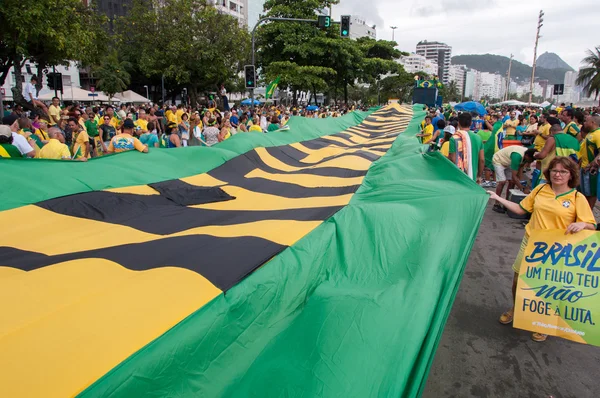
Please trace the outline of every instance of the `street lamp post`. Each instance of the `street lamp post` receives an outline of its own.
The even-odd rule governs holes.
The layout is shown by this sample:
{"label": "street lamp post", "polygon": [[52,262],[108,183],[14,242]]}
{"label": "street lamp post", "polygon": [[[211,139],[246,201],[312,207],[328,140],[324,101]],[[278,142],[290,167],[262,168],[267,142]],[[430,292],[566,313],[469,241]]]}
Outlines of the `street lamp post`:
{"label": "street lamp post", "polygon": [[395,41],[395,34],[394,36],[395,31],[397,28],[397,26],[391,26],[390,29],[392,29],[392,41]]}
{"label": "street lamp post", "polygon": [[540,37],[540,30],[543,25],[543,18],[544,14],[543,10],[540,10],[538,21],[534,50],[534,55],[532,71],[532,75],[530,85],[529,101],[529,105],[531,105],[533,92],[535,74],[537,58],[537,50],[538,42]]}
{"label": "street lamp post", "polygon": [[146,90],[146,98],[149,99],[149,89],[147,85],[144,85],[144,87]]}
{"label": "street lamp post", "polygon": [[509,100],[510,83],[511,73],[512,62],[514,55],[512,54],[511,53],[509,63],[509,67],[507,73],[507,85],[506,89],[505,100]]}

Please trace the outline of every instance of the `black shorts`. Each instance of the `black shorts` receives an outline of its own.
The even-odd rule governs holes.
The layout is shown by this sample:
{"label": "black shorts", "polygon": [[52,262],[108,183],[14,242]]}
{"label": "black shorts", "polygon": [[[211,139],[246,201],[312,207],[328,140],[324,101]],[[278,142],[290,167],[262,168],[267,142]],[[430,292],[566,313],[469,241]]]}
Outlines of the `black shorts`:
{"label": "black shorts", "polygon": [[89,140],[90,146],[93,150],[94,149],[96,148],[95,144],[95,140],[94,137],[90,137]]}

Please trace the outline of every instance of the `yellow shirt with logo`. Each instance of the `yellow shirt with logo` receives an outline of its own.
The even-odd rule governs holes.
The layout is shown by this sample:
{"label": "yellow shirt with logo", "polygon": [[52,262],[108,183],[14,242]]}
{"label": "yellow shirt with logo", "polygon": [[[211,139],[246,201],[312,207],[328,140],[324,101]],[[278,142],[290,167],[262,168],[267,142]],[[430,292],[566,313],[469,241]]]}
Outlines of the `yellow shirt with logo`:
{"label": "yellow shirt with logo", "polygon": [[534,143],[534,147],[537,151],[541,151],[545,145],[546,140],[541,137],[546,137],[546,138],[550,136],[550,129],[551,127],[549,123],[545,123],[544,125],[539,125],[537,130],[541,133],[539,135],[535,137]]}
{"label": "yellow shirt with logo", "polygon": [[422,142],[425,143],[433,138],[434,126],[431,124],[428,125],[426,125],[423,131],[423,133]]}
{"label": "yellow shirt with logo", "polygon": [[588,166],[591,161],[593,161],[593,158],[590,158],[590,156],[598,153],[600,146],[600,128],[587,135],[585,139],[581,144],[579,153],[579,157],[581,160],[581,167],[583,168]]}
{"label": "yellow shirt with logo", "polygon": [[140,127],[141,129],[142,130],[147,131],[148,121],[147,121],[143,119],[139,119],[134,122],[134,123],[136,127]]}
{"label": "yellow shirt with logo", "polygon": [[[89,143],[89,137],[88,133],[84,130],[83,130],[76,135],[75,140],[73,144],[73,154],[75,159],[78,159],[84,157],[85,149],[85,143]],[[90,156],[90,152],[87,155],[88,159]]]}
{"label": "yellow shirt with logo", "polygon": [[578,192],[574,189],[557,196],[548,183],[535,188],[535,189],[519,203],[522,209],[532,214],[531,218],[525,229],[528,237],[533,230],[544,229],[555,229],[566,230],[571,223],[578,222],[583,222],[596,225],[594,216],[584,195]]}
{"label": "yellow shirt with logo", "polygon": [[67,145],[62,143],[56,139],[50,139],[48,143],[42,147],[38,156],[39,158],[44,159],[70,159],[71,155],[69,149]]}

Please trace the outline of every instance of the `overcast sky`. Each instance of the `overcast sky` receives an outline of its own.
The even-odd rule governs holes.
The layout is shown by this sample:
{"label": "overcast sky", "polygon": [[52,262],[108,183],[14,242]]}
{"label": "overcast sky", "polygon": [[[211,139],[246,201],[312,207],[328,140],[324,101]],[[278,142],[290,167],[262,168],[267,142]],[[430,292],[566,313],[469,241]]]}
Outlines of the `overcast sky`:
{"label": "overcast sky", "polygon": [[396,26],[395,39],[402,51],[415,52],[416,43],[421,40],[440,41],[452,46],[452,55],[489,53],[508,56],[513,52],[515,59],[531,66],[533,59],[533,51],[538,14],[541,8],[545,13],[538,50],[538,56],[547,51],[556,53],[573,68],[578,69],[587,49],[591,49],[600,44],[600,37],[598,33],[598,22],[600,18],[599,0],[426,0],[341,0],[339,4],[333,7],[333,15],[336,21],[343,14],[363,16],[369,24],[377,25],[377,38],[391,40],[392,34],[391,26]]}

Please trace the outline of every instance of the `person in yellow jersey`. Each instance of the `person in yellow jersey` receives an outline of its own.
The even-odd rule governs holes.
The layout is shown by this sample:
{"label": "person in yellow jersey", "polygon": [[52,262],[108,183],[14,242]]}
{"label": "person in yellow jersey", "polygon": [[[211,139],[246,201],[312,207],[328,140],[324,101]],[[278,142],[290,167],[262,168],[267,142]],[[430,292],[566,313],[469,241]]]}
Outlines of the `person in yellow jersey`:
{"label": "person in yellow jersey", "polygon": [[72,138],[73,146],[72,148],[73,158],[78,160],[83,157],[89,158],[91,153],[90,149],[91,149],[89,136],[86,131],[82,129],[78,122],[78,120],[74,118],[70,118],[68,122],[68,126],[72,133]]}
{"label": "person in yellow jersey", "polygon": [[505,135],[508,139],[516,139],[516,129],[520,122],[518,119],[515,111],[510,112],[510,118],[504,122],[503,126],[506,130]]}
{"label": "person in yellow jersey", "polygon": [[44,120],[45,119],[40,119],[39,124],[39,128],[35,130],[35,134],[44,145],[49,141],[48,126],[48,121]]}
{"label": "person in yellow jersey", "polygon": [[140,109],[138,113],[138,118],[134,123],[137,129],[138,127],[141,135],[147,132],[148,132],[148,120],[146,112],[144,109]]}
{"label": "person in yellow jersey", "polygon": [[440,151],[447,159],[449,156],[449,150],[450,140],[453,135],[454,135],[455,131],[455,127],[451,125],[447,125],[444,129],[444,137],[440,150]]}
{"label": "person in yellow jersey", "polygon": [[565,124],[564,131],[565,133],[571,135],[581,141],[580,129],[577,125],[575,119],[575,115],[573,109],[569,108],[562,111],[559,115],[559,119]]}
{"label": "person in yellow jersey", "polygon": [[[519,203],[515,203],[503,198],[495,192],[489,192],[491,199],[500,203],[512,212],[520,215],[531,214],[531,218],[525,229],[525,233],[518,253],[512,267],[514,272],[512,291],[513,299],[513,307],[502,314],[499,319],[499,323],[507,325],[513,322],[514,312],[514,301],[521,265],[529,237],[533,231],[557,229],[562,230],[567,234],[576,234],[584,230],[595,230],[596,224],[592,211],[582,194],[575,190],[578,184],[579,172],[577,164],[571,159],[567,157],[557,157],[550,162],[549,166],[543,173],[548,182],[537,187]],[[531,338],[538,343],[546,340],[547,334],[534,333]]]}
{"label": "person in yellow jersey", "polygon": [[[522,174],[524,167],[529,166],[534,160],[535,148],[528,149],[522,146],[510,146],[500,150],[493,155],[492,162],[496,176],[497,185],[496,190],[496,195],[501,196],[506,185],[508,184],[508,188],[505,194],[508,198],[509,190],[516,186],[522,191],[525,191],[525,187],[521,183]],[[492,210],[504,214],[505,210],[497,200]]]}
{"label": "person in yellow jersey", "polygon": [[532,131],[535,135],[534,144],[533,142],[534,147],[537,151],[541,151],[545,145],[546,140],[550,135],[550,129],[551,125],[547,121],[549,114],[545,113],[539,116],[537,129]]}
{"label": "person in yellow jersey", "polygon": [[431,140],[433,137],[434,127],[432,124],[432,120],[431,116],[426,116],[424,122],[425,120],[425,125],[423,129],[423,133],[415,135],[418,137],[421,137],[423,145],[424,144],[429,144]]}
{"label": "person in yellow jersey", "polygon": [[[48,132],[50,138],[48,142],[40,151],[38,158],[42,159],[69,160],[71,159],[71,154],[68,147],[64,142],[66,142],[63,135],[59,128],[55,127],[51,127]],[[88,161],[87,157],[81,157],[76,160],[83,161]]]}
{"label": "person in yellow jersey", "polygon": [[170,110],[165,113],[165,115],[167,118],[167,122],[170,123],[174,123],[178,125],[179,123],[176,121],[178,120],[177,113],[177,108],[176,106],[172,106]]}
{"label": "person in yellow jersey", "polygon": [[600,116],[596,116],[588,115],[585,120],[584,127],[588,132],[584,140],[581,144],[581,149],[579,153],[580,159],[580,165],[582,169],[581,176],[581,183],[580,190],[585,196],[591,208],[593,208],[597,200],[597,194],[598,170],[600,167]]}
{"label": "person in yellow jersey", "polygon": [[48,112],[50,120],[49,121],[49,125],[52,126],[56,125],[59,123],[61,116],[60,101],[58,97],[53,97],[52,99],[52,103],[48,108]]}
{"label": "person in yellow jersey", "polygon": [[176,109],[175,111],[176,119],[177,117],[176,122],[179,124],[177,125],[181,124],[182,120],[182,116],[185,112],[182,104],[179,104]]}

